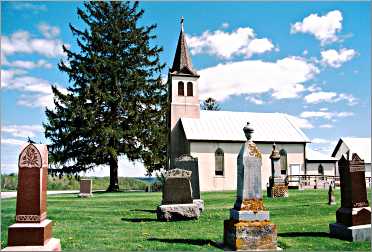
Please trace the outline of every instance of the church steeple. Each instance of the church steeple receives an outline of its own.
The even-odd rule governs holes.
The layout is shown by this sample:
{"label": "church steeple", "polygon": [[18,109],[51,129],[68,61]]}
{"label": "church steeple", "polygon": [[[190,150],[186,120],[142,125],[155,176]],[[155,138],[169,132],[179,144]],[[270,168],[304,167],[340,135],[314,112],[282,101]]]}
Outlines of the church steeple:
{"label": "church steeple", "polygon": [[184,33],[184,19],[185,18],[181,17],[181,30],[179,36],[177,47],[172,67],[170,71],[171,74],[182,75],[199,76],[195,70],[193,69],[192,64],[191,58],[188,50]]}

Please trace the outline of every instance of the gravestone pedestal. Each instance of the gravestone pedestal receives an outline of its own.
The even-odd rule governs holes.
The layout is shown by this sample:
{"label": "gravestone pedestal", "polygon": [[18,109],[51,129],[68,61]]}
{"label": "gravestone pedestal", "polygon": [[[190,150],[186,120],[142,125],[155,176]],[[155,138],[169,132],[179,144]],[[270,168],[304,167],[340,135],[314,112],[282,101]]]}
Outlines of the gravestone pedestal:
{"label": "gravestone pedestal", "polygon": [[8,227],[8,247],[3,250],[8,251],[22,251],[40,250],[61,251],[60,240],[52,238],[52,221],[47,218],[46,194],[47,188],[48,166],[48,153],[46,145],[36,144],[29,144],[23,147],[19,159],[18,187],[17,190],[16,213],[16,223]]}
{"label": "gravestone pedestal", "polygon": [[80,182],[80,192],[78,196],[84,198],[92,197],[93,196],[92,191],[92,180],[90,179],[81,179]]}
{"label": "gravestone pedestal", "polygon": [[239,153],[237,161],[238,170],[237,175],[237,196],[234,208],[230,210],[230,219],[224,221],[224,245],[230,249],[235,250],[277,250],[277,234],[276,225],[270,222],[269,211],[264,207],[262,198],[261,183],[261,169],[262,161],[261,154],[256,146],[250,139],[250,134],[253,130],[249,129],[248,124],[244,129],[248,141],[242,147]]}
{"label": "gravestone pedestal", "polygon": [[165,178],[166,176],[164,187],[163,185],[162,205],[157,207],[157,219],[163,221],[181,220],[196,219],[200,216],[200,212],[199,205],[193,202],[191,185],[190,183],[191,171],[189,171],[178,169],[172,169],[166,173]]}
{"label": "gravestone pedestal", "polygon": [[336,223],[330,225],[330,234],[331,236],[352,241],[366,241],[371,239],[371,209],[368,202],[365,180],[365,166],[364,161],[360,159],[358,155],[354,153],[351,161],[347,160],[343,155],[338,163],[340,177],[341,197],[341,207],[336,212]]}

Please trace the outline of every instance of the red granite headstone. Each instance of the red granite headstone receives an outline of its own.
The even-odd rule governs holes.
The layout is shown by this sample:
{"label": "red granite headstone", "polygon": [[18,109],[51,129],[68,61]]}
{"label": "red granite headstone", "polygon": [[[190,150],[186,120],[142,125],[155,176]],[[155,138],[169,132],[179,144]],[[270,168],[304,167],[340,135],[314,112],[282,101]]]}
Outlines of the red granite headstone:
{"label": "red granite headstone", "polygon": [[22,145],[22,150],[19,156],[19,166],[18,181],[15,224],[9,226],[8,233],[8,248],[15,246],[21,250],[33,250],[26,246],[41,246],[37,248],[41,250],[45,247],[50,250],[60,250],[60,243],[58,239],[52,238],[52,221],[47,219],[47,207],[46,203],[47,197],[48,159],[47,145],[37,144]]}
{"label": "red granite headstone", "polygon": [[351,161],[347,160],[343,155],[338,163],[340,177],[341,199],[341,207],[337,210],[336,214],[336,218],[337,222],[343,224],[347,226],[351,226],[367,224],[371,224],[371,213],[369,207],[369,203],[367,199],[367,195],[365,179],[365,166],[364,162],[358,155],[354,153]]}

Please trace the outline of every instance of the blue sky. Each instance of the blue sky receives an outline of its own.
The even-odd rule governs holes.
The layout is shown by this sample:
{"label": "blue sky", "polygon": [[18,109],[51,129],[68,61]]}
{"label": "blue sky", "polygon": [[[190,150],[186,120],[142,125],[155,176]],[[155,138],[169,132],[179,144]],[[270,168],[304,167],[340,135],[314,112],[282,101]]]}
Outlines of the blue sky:
{"label": "blue sky", "polygon": [[[241,2],[237,3],[209,2],[202,3],[194,2],[144,2],[139,5],[146,11],[140,24],[157,24],[155,43],[165,48],[160,58],[169,67],[172,63],[178,37],[180,16],[184,16],[188,45],[192,55],[193,64],[201,76],[199,86],[201,98],[211,96],[218,100],[223,110],[263,112],[283,112],[291,115],[309,138],[313,140],[312,147],[326,153],[333,149],[339,137],[369,137],[371,132],[370,99],[370,59],[371,51],[370,2],[311,2],[261,3]],[[57,70],[57,62],[64,57],[60,45],[65,44],[76,50],[76,42],[68,27],[69,23],[82,29],[83,25],[76,15],[76,8],[83,5],[79,2],[2,2],[2,17],[1,80],[2,88],[1,105],[2,123],[1,164],[2,172],[16,171],[19,145],[28,136],[37,141],[46,142],[41,124],[45,119],[45,106],[50,106],[52,100],[50,84],[55,84],[63,90],[69,85],[67,76]],[[139,176],[143,175],[143,167],[138,163],[134,166],[123,160],[120,166],[120,175]],[[98,169],[97,174],[106,174],[105,169]]]}

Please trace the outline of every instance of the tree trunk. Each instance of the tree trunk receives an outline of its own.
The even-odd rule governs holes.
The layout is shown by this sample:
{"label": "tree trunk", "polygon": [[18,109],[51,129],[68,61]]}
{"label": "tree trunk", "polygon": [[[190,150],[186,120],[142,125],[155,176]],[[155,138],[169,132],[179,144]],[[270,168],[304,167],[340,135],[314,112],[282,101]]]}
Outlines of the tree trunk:
{"label": "tree trunk", "polygon": [[117,158],[111,158],[110,165],[110,184],[107,190],[108,192],[112,192],[119,191],[118,174],[118,162]]}

